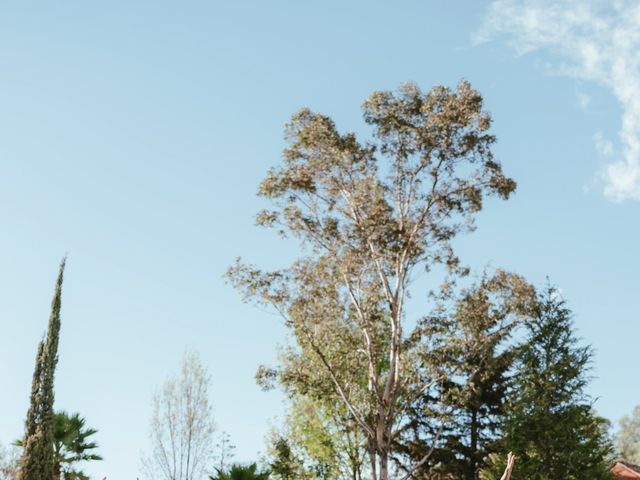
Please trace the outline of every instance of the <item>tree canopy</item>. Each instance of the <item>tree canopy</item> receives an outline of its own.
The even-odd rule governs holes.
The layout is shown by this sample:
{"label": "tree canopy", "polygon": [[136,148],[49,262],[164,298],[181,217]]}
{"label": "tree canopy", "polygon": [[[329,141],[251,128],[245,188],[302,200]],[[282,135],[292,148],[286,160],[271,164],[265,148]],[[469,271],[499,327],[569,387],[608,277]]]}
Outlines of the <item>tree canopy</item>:
{"label": "tree canopy", "polygon": [[[538,293],[534,307],[526,323],[526,340],[518,356],[513,387],[505,406],[504,433],[502,444],[504,451],[513,451],[518,458],[518,465],[513,474],[513,480],[549,480],[561,478],[569,480],[590,479],[608,479],[612,448],[607,432],[608,422],[593,412],[592,400],[585,391],[588,381],[589,364],[592,357],[591,347],[581,345],[575,334],[572,323],[572,315],[557,289],[550,286]],[[498,459],[495,465],[485,473],[484,479],[498,478],[503,468],[502,459]]]}
{"label": "tree canopy", "polygon": [[[507,199],[515,188],[515,181],[505,176],[490,150],[496,138],[489,132],[491,118],[483,108],[482,96],[464,81],[455,89],[438,86],[425,93],[409,82],[395,92],[374,92],[363,104],[364,120],[373,127],[373,139],[361,143],[354,133],[340,133],[330,117],[304,109],[293,116],[284,133],[288,142],[282,166],[271,169],[259,187],[260,195],[272,201],[275,208],[261,211],[256,218],[259,225],[276,228],[282,235],[300,239],[303,248],[299,257],[290,267],[269,273],[239,261],[227,273],[246,298],[274,306],[294,333],[299,357],[319,365],[325,378],[322,384],[343,404],[366,438],[371,478],[385,480],[389,479],[391,449],[402,428],[405,408],[423,390],[424,376],[408,345],[406,302],[414,269],[430,270],[443,264],[452,278],[464,272],[451,243],[456,234],[473,229],[473,220],[488,195]],[[426,461],[425,457],[404,468],[408,475]]]}

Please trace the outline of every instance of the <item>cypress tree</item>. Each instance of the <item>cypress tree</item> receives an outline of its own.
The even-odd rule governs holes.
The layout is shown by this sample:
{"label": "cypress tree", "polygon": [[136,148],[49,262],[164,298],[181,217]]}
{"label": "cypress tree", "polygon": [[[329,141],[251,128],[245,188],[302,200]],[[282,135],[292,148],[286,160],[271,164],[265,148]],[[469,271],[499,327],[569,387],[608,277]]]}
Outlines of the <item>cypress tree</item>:
{"label": "cypress tree", "polygon": [[30,405],[25,424],[24,450],[21,465],[21,480],[44,480],[53,478],[54,468],[53,433],[54,421],[54,379],[59,339],[60,322],[61,294],[66,258],[60,264],[46,337],[39,343],[33,378]]}

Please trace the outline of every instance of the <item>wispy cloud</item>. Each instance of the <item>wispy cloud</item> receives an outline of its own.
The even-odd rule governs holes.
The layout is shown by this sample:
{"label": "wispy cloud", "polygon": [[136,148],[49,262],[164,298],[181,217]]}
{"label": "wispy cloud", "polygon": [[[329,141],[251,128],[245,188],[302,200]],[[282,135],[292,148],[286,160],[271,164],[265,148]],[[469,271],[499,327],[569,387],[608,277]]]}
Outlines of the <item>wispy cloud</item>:
{"label": "wispy cloud", "polygon": [[576,94],[576,98],[579,106],[584,112],[588,111],[589,106],[591,103],[591,97],[587,94],[583,92],[577,91]]}
{"label": "wispy cloud", "polygon": [[520,55],[539,49],[547,49],[558,57],[559,62],[556,68],[563,74],[582,80],[593,81],[609,89],[618,100],[622,110],[621,126],[618,133],[620,142],[620,155],[612,157],[614,146],[600,134],[595,135],[596,147],[604,156],[606,163],[599,175],[603,183],[604,196],[613,201],[640,200],[640,2],[624,0],[597,1],[573,0],[493,0],[487,12],[484,23],[473,39],[477,42],[483,42],[504,35],[509,45]]}

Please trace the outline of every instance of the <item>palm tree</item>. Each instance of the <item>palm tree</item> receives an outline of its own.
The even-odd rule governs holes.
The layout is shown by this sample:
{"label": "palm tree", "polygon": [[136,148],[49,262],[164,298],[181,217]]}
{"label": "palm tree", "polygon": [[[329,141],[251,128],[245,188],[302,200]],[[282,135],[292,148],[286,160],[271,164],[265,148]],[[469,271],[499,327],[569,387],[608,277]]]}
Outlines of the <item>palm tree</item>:
{"label": "palm tree", "polygon": [[[97,443],[87,440],[98,431],[85,426],[86,420],[77,413],[71,415],[64,411],[55,413],[54,420],[54,480],[89,480],[88,476],[80,470],[73,467],[75,463],[83,461],[102,460],[102,457],[94,453],[98,447]],[[16,441],[15,445],[22,446],[22,441]]]}
{"label": "palm tree", "polygon": [[235,464],[226,472],[219,470],[217,476],[213,477],[209,476],[210,480],[269,480],[269,472],[264,471],[259,473],[257,465],[254,463],[246,466]]}

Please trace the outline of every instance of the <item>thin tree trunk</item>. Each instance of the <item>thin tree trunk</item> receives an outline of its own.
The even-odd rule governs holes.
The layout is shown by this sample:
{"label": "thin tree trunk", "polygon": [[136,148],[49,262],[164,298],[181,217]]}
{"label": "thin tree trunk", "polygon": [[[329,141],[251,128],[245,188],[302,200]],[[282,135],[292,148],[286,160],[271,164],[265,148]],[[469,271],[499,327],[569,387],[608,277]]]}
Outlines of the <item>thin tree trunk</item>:
{"label": "thin tree trunk", "polygon": [[189,473],[191,452],[192,430],[192,425],[189,425],[189,430],[188,439],[187,450],[186,471],[186,480],[193,480],[189,478]]}
{"label": "thin tree trunk", "polygon": [[379,476],[379,480],[389,480],[388,463],[388,451],[384,447],[379,453],[379,469],[380,471]]}
{"label": "thin tree trunk", "polygon": [[377,475],[376,454],[373,440],[369,438],[368,443],[368,450],[371,468],[371,478],[374,480],[378,479]]}
{"label": "thin tree trunk", "polygon": [[471,431],[470,448],[469,463],[469,467],[468,480],[475,480],[477,476],[477,464],[478,434],[478,427],[477,410],[473,410],[471,418]]}

